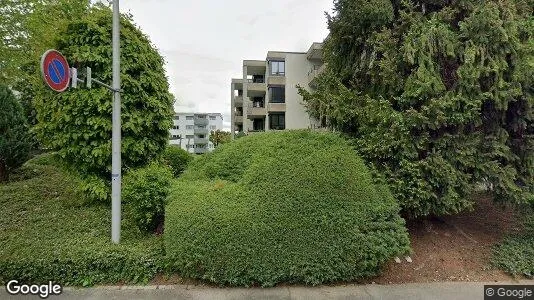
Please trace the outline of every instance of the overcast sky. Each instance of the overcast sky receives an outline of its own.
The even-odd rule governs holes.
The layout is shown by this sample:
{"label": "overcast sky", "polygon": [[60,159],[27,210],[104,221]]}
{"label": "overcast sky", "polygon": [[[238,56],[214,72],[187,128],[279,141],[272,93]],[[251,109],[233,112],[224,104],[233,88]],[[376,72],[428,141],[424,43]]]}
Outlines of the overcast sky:
{"label": "overcast sky", "polygon": [[230,130],[230,78],[242,78],[242,60],[249,59],[264,60],[268,50],[305,52],[313,42],[321,42],[328,33],[324,11],[330,12],[333,5],[332,0],[196,0],[192,1],[170,0],[123,0],[120,4],[122,12],[132,13],[135,22],[150,38],[166,61],[166,69],[171,91],[178,101],[174,108],[178,112],[218,112],[223,114],[225,130]]}

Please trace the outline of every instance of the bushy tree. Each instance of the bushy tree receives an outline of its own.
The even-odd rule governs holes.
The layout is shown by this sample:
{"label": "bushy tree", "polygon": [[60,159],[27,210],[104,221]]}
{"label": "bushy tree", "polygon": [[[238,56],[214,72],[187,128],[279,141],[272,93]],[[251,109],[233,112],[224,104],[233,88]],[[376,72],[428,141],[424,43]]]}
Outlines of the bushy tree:
{"label": "bushy tree", "polygon": [[209,138],[210,142],[214,143],[214,147],[218,147],[220,145],[228,142],[231,140],[231,136],[230,132],[218,130],[214,131],[211,131]]}
{"label": "bushy tree", "polygon": [[19,167],[28,160],[31,146],[31,140],[23,109],[19,102],[11,90],[5,86],[0,85],[0,182],[7,180],[10,172]]}
{"label": "bushy tree", "polygon": [[193,159],[193,155],[176,145],[168,145],[163,154],[163,159],[164,163],[170,167],[175,178],[176,177],[180,176],[187,166]]}
{"label": "bushy tree", "polygon": [[[173,103],[163,65],[163,59],[145,35],[134,25],[130,16],[121,16],[121,58],[122,156],[123,170],[142,166],[162,153],[168,142],[168,131],[172,123]],[[35,102],[38,122],[36,129],[41,141],[47,146],[58,151],[59,155],[70,165],[83,175],[91,177],[93,182],[97,177],[108,182],[111,165],[112,94],[105,88],[94,85],[92,89],[82,87],[61,93],[51,91],[43,86],[36,97]],[[111,52],[112,14],[110,9],[102,5],[94,5],[84,17],[69,24],[57,42],[56,49],[66,56],[71,66],[79,68],[82,77],[84,67],[92,67],[92,76],[104,82],[112,82],[112,61]],[[98,188],[97,195],[109,195],[102,192],[106,185],[97,184]]]}
{"label": "bushy tree", "polygon": [[533,111],[534,51],[532,1],[522,0],[482,1],[384,1],[336,0],[335,14],[328,17],[330,34],[325,43],[325,56],[327,71],[319,78],[317,90],[311,93],[301,90],[309,110],[313,115],[327,120],[330,125],[352,136],[359,151],[371,167],[383,175],[407,214],[413,216],[452,214],[470,208],[473,203],[467,198],[476,182],[488,182],[497,200],[518,203],[534,201],[534,136]]}

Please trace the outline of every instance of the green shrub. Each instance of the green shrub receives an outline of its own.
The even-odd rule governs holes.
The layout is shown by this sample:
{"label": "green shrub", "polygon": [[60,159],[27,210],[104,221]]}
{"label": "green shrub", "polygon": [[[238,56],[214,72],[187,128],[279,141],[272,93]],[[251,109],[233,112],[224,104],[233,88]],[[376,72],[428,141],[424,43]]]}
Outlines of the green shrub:
{"label": "green shrub", "polygon": [[152,163],[146,167],[130,171],[124,178],[123,193],[124,201],[132,210],[132,216],[135,223],[140,230],[144,232],[154,232],[159,225],[163,223],[166,202],[169,191],[170,182],[172,179],[172,174],[169,168],[155,163]]}
{"label": "green shrub", "polygon": [[23,109],[19,101],[8,87],[0,85],[0,182],[7,180],[10,173],[24,164],[28,160],[32,143]]}
{"label": "green shrub", "polygon": [[172,170],[174,176],[177,177],[184,171],[188,164],[193,158],[193,155],[192,155],[178,146],[174,145],[169,145],[165,150],[164,155],[163,153],[163,158],[165,162]]}
{"label": "green shrub", "polygon": [[224,145],[192,162],[181,178],[174,182],[166,212],[165,248],[170,269],[186,276],[203,279],[220,284],[271,286],[280,282],[300,282],[311,284],[354,279],[376,275],[383,263],[395,256],[409,251],[409,242],[403,219],[398,214],[400,208],[386,187],[373,185],[371,176],[361,160],[342,138],[332,134],[323,134],[304,131],[264,133],[244,137]]}
{"label": "green shrub", "polygon": [[0,220],[0,285],[14,278],[26,283],[45,283],[52,280],[65,285],[82,285],[124,283],[139,283],[146,282],[162,269],[163,247],[161,238],[140,234],[126,211],[121,230],[121,243],[117,245],[113,244],[110,237],[111,219],[109,207],[104,205],[72,206],[71,202],[80,197],[78,184],[69,173],[58,167],[46,164],[46,160],[52,160],[51,155],[47,154],[36,159],[26,162],[25,167],[37,170],[37,175],[24,181],[8,183],[0,186],[0,204],[3,216]]}
{"label": "green shrub", "polygon": [[525,217],[523,232],[520,234],[509,236],[501,243],[494,248],[493,264],[503,270],[515,276],[526,276],[534,279],[534,213]]}

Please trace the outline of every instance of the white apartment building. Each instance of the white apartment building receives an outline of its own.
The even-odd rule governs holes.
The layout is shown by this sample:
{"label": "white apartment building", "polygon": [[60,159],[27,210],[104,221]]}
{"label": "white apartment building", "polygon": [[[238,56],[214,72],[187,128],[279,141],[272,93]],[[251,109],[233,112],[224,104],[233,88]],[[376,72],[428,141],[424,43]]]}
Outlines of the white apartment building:
{"label": "white apartment building", "polygon": [[213,143],[209,141],[210,131],[223,130],[223,121],[222,114],[218,113],[176,113],[173,122],[173,126],[170,131],[170,144],[177,145],[190,153],[201,154],[215,149]]}
{"label": "white apartment building", "polygon": [[318,74],[324,70],[322,43],[313,43],[307,52],[287,52],[269,51],[265,60],[243,60],[243,77],[231,80],[231,110],[232,138],[238,132],[249,134],[260,131],[275,130],[315,128],[320,127],[319,121],[309,116],[303,104],[303,99],[298,93],[297,85],[307,89],[313,88],[314,80]]}

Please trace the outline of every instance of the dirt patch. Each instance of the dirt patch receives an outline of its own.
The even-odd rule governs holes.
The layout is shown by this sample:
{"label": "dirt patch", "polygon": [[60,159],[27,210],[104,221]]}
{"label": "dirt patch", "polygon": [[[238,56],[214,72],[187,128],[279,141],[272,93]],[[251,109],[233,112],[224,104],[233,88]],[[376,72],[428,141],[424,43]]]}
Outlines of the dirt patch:
{"label": "dirt patch", "polygon": [[395,283],[446,281],[495,281],[510,280],[512,277],[502,271],[491,267],[490,262],[492,246],[501,241],[505,234],[520,230],[516,212],[512,208],[508,208],[495,204],[489,196],[481,195],[476,198],[475,210],[454,216],[439,218],[430,218],[425,220],[411,221],[407,223],[413,252],[410,256],[412,263],[407,262],[405,258],[401,257],[401,263],[392,262],[387,265],[382,275],[369,281],[382,284]]}

